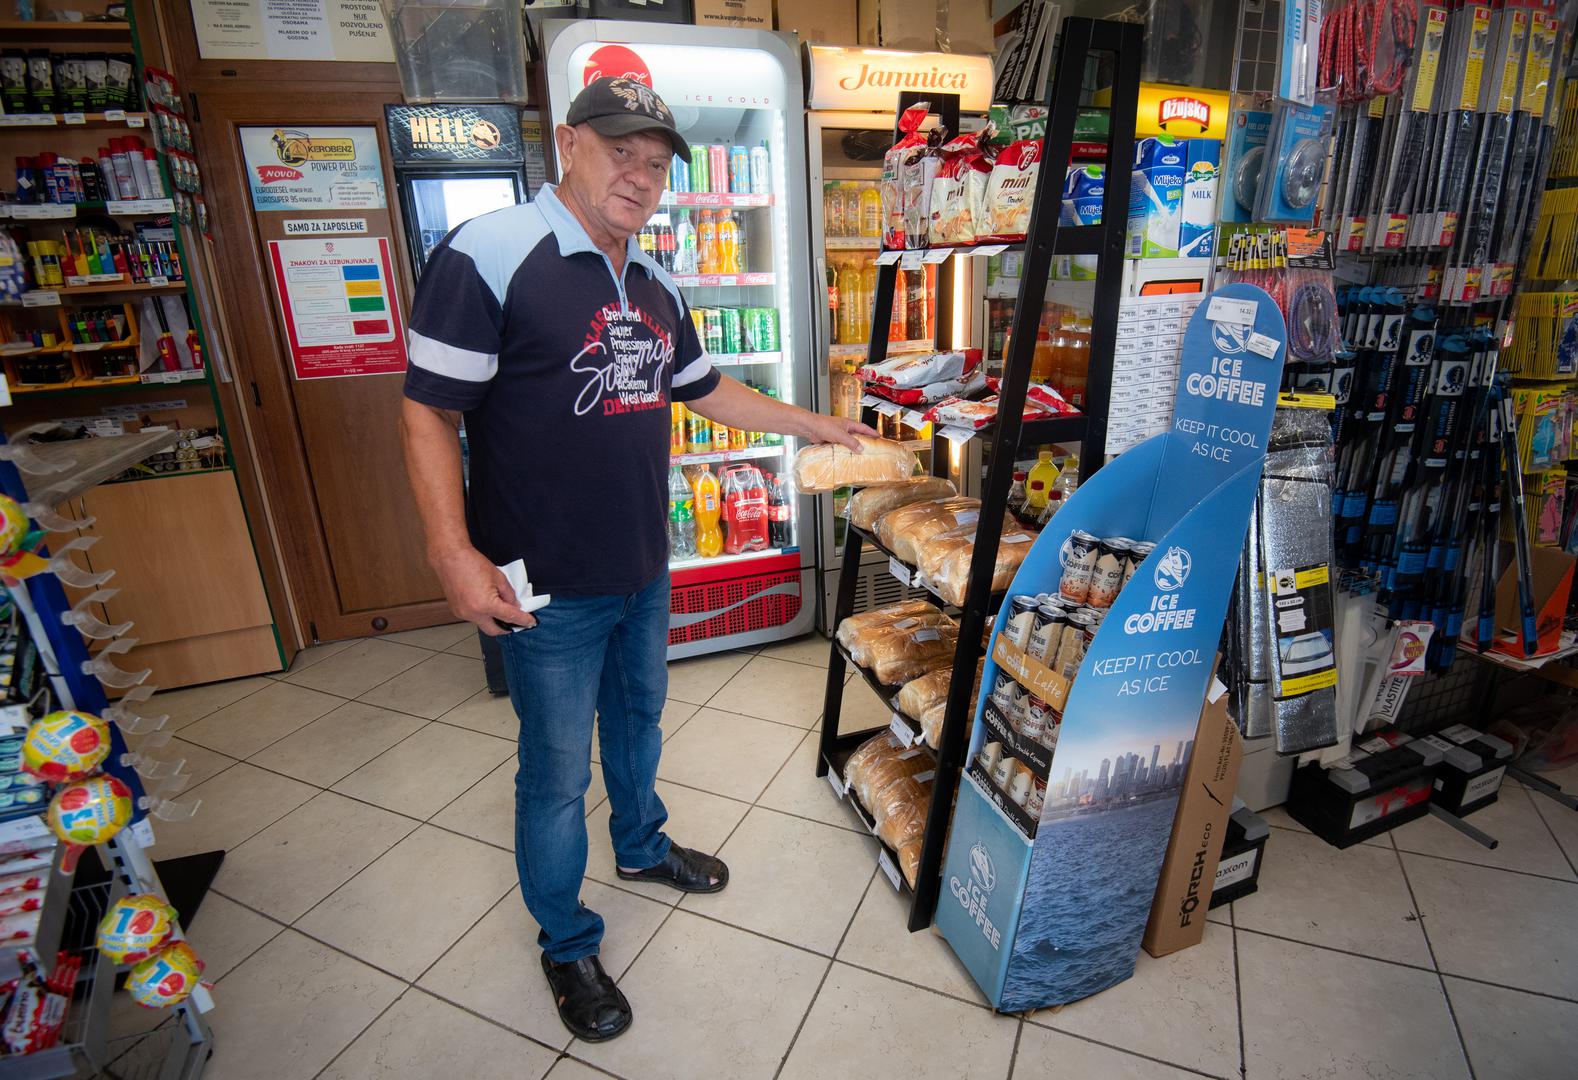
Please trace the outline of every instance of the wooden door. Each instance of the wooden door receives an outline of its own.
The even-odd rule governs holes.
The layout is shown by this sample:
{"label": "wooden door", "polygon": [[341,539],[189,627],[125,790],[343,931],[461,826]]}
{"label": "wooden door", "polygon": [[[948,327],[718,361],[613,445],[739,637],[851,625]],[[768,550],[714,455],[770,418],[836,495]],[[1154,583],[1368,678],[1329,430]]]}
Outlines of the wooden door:
{"label": "wooden door", "polygon": [[[393,192],[383,107],[400,100],[397,92],[379,88],[368,91],[258,93],[228,88],[198,95],[196,114],[207,195],[216,241],[233,266],[222,297],[234,347],[240,397],[256,433],[263,476],[295,603],[311,639],[327,640],[427,625],[450,618],[437,581],[426,565],[419,519],[405,477],[397,434],[403,374],[304,379],[294,377],[286,328],[270,265],[269,241],[285,238],[285,222],[318,217],[354,217],[366,220],[365,237],[387,237],[403,321],[411,290],[408,254]],[[258,211],[253,208],[241,140],[242,128],[302,129],[317,126],[376,128],[384,176],[385,209]]]}

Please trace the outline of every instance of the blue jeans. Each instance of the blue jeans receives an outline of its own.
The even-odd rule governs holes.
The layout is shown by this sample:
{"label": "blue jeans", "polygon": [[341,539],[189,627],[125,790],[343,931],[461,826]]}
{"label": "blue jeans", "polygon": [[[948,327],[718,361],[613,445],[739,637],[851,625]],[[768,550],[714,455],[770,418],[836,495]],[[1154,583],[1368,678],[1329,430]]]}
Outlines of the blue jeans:
{"label": "blue jeans", "polygon": [[654,788],[661,745],[660,719],[666,695],[670,580],[666,573],[637,594],[556,598],[536,612],[537,627],[500,636],[512,703],[520,720],[516,798],[516,858],[523,899],[540,926],[539,943],[552,962],[567,962],[598,953],[604,927],[602,919],[579,901],[587,857],[584,795],[590,782],[590,753],[594,714],[598,720],[600,756],[611,809],[610,830],[617,866],[634,869],[655,865],[666,857],[671,843],[662,830],[668,815]]}

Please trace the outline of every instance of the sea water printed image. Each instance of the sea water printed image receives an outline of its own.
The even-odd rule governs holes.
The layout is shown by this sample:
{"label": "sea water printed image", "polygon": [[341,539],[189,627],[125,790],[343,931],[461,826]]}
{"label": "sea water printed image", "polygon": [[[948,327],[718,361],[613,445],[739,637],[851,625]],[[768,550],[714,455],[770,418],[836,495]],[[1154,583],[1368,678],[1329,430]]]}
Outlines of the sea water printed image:
{"label": "sea water printed image", "polygon": [[1193,728],[1163,758],[1163,742],[1153,742],[1147,753],[1136,750],[1108,754],[1097,762],[1068,762],[1058,754],[1035,844],[1018,928],[999,1007],[1005,1013],[1035,1007],[1049,1000],[1048,988],[1056,987],[1055,1000],[1076,1001],[1097,993],[1128,977],[1145,927],[1193,746]]}

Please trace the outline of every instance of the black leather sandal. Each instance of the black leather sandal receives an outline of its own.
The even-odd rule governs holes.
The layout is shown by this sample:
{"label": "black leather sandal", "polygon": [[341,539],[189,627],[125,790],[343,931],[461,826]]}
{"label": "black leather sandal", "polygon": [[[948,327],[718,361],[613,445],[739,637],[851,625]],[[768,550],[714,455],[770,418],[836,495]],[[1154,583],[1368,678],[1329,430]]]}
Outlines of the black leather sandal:
{"label": "black leather sandal", "polygon": [[569,1031],[584,1042],[599,1042],[616,1037],[629,1028],[633,1020],[633,1013],[626,998],[602,967],[596,955],[565,963],[555,963],[543,952],[542,966],[553,994],[561,1020]]}
{"label": "black leather sandal", "polygon": [[719,858],[672,843],[664,860],[652,867],[634,872],[616,868],[617,875],[624,880],[662,883],[687,893],[714,893],[723,889],[728,881],[728,868]]}

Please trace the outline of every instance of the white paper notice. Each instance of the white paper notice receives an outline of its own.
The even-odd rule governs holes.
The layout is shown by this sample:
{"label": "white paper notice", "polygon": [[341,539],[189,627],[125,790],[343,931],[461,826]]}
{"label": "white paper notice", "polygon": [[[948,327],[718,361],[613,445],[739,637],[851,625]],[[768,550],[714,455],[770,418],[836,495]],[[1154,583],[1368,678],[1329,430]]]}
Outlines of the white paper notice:
{"label": "white paper notice", "polygon": [[1248,339],[1247,346],[1249,350],[1269,359],[1274,358],[1281,347],[1272,337],[1253,332]]}
{"label": "white paper notice", "polygon": [[1218,296],[1212,296],[1209,302],[1207,318],[1215,322],[1225,322],[1239,325],[1250,326],[1254,324],[1258,307],[1257,302],[1253,300],[1241,300]]}
{"label": "white paper notice", "polygon": [[391,41],[379,0],[192,0],[191,6],[200,55],[206,59],[242,59],[389,62],[394,59]]}

